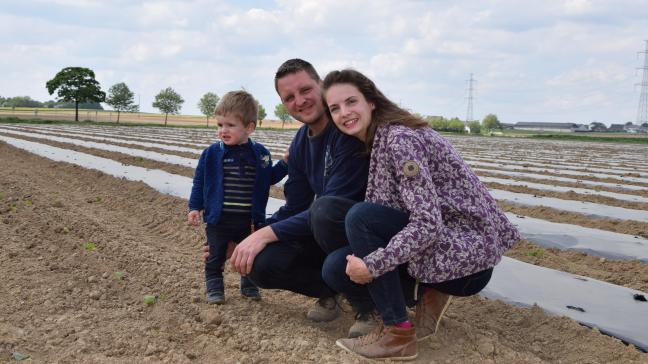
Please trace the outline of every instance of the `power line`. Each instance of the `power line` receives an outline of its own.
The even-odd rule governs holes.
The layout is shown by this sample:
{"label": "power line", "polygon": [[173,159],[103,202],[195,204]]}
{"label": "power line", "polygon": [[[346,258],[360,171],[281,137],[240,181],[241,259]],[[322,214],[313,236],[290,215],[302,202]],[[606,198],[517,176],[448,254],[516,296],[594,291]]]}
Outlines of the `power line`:
{"label": "power line", "polygon": [[644,62],[643,67],[637,69],[643,70],[642,75],[642,82],[635,85],[641,85],[641,91],[639,100],[638,104],[637,115],[637,123],[640,125],[644,123],[648,122],[648,40],[646,40],[646,49],[642,52],[638,52],[638,54],[644,54]]}
{"label": "power line", "polygon": [[468,91],[468,102],[465,123],[465,127],[468,128],[468,123],[472,121],[473,119],[473,92],[474,88],[473,84],[477,81],[473,79],[473,75],[471,72],[470,77],[470,78],[471,79],[467,80],[469,84]]}

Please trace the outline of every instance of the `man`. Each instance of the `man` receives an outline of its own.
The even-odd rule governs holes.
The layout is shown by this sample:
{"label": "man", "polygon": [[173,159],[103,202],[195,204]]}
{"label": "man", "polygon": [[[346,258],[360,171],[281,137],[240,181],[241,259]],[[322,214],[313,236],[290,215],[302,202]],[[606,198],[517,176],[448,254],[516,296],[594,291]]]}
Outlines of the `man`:
{"label": "man", "polygon": [[[292,59],[282,63],[275,76],[275,88],[291,116],[304,124],[298,131],[289,148],[288,179],[284,186],[286,202],[268,221],[268,225],[255,232],[238,244],[231,257],[231,263],[234,270],[248,277],[262,289],[284,289],[318,299],[316,305],[307,312],[307,317],[314,321],[331,321],[339,315],[335,292],[326,285],[321,276],[321,270],[326,254],[317,244],[309,223],[309,208],[314,199],[323,196],[340,196],[359,201],[364,199],[368,170],[368,158],[362,154],[364,145],[356,139],[345,135],[335,128],[324,106],[320,87],[321,79],[311,64],[300,59]],[[356,319],[364,332],[371,328],[365,322],[371,319],[365,315]],[[356,329],[352,328],[353,336],[367,333],[357,331],[358,325],[354,325]]]}

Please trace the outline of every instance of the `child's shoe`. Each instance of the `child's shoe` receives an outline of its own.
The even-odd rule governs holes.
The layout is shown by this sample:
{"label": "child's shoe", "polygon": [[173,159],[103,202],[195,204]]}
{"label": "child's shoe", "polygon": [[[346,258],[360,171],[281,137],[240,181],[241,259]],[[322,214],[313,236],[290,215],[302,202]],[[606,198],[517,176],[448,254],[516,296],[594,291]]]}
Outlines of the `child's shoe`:
{"label": "child's shoe", "polygon": [[261,294],[259,288],[255,286],[253,282],[246,277],[241,277],[240,284],[240,290],[242,297],[252,300],[257,301],[261,300]]}
{"label": "child's shoe", "polygon": [[225,298],[224,291],[218,290],[213,291],[207,292],[207,303],[210,304],[221,304],[225,303]]}

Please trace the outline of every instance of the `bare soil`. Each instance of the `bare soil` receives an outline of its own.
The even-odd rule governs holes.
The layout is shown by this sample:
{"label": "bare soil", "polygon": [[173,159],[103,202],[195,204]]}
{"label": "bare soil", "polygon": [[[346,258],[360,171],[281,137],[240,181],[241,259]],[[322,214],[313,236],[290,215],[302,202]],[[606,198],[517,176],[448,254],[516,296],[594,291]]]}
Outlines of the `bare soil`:
{"label": "bare soil", "polygon": [[[238,277],[228,270],[226,274],[227,303],[220,307],[205,304],[199,247],[204,243],[203,232],[185,225],[186,201],[159,193],[143,184],[114,178],[103,173],[45,159],[0,143],[0,235],[3,239],[0,260],[0,361],[9,363],[11,352],[29,354],[34,362],[89,362],[93,363],[154,362],[182,363],[186,362],[297,363],[307,362],[338,363],[366,362],[337,348],[333,342],[344,335],[354,319],[349,311],[334,322],[323,324],[310,323],[303,315],[314,301],[289,292],[265,290],[263,302],[244,301],[238,294]],[[430,340],[420,343],[418,363],[537,363],[552,362],[575,363],[648,363],[648,355],[596,331],[583,327],[570,319],[548,315],[538,308],[520,308],[477,297],[454,300],[438,334]],[[572,262],[580,259],[576,256],[563,263],[580,274],[591,275],[590,265],[600,264],[604,275],[623,270],[613,263],[610,269],[586,256],[581,266]],[[522,256],[533,247],[523,243],[510,252]],[[563,255],[537,263],[561,265]],[[144,304],[143,295],[157,295],[157,302],[151,305]],[[646,276],[644,269],[617,274]],[[646,282],[636,282],[626,277],[625,283],[645,287]],[[625,270],[638,268],[630,263]]]}

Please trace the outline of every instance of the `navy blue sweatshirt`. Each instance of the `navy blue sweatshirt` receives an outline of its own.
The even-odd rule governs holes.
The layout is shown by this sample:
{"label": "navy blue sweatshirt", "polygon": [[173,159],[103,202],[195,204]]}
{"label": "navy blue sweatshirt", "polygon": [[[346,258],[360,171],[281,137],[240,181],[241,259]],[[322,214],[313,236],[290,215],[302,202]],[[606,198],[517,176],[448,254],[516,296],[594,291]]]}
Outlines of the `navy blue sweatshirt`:
{"label": "navy blue sweatshirt", "polygon": [[323,196],[338,196],[360,201],[364,199],[367,182],[369,160],[364,153],[364,143],[353,137],[343,134],[330,122],[325,130],[318,135],[312,138],[308,136],[308,128],[305,124],[298,131],[289,148],[288,179],[284,185],[284,194],[286,198],[286,204],[282,207],[267,221],[278,238],[283,241],[298,240],[306,238],[312,239],[312,233],[309,224],[309,208],[314,199]]}

